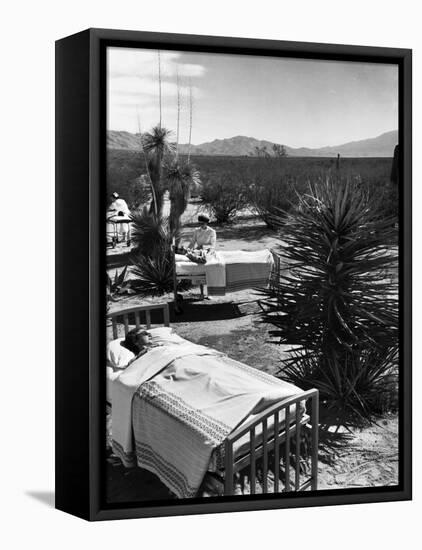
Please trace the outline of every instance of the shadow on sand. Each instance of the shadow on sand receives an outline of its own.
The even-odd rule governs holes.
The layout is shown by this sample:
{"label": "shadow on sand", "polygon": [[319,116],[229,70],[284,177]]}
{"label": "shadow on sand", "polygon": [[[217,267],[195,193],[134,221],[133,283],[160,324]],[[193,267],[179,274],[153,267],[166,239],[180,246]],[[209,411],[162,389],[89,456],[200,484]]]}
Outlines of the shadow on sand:
{"label": "shadow on sand", "polygon": [[174,307],[174,303],[170,303],[170,317],[171,323],[201,322],[204,321],[214,321],[232,319],[243,316],[236,303],[227,303],[199,302],[193,299],[190,299],[181,301],[181,311],[176,314]]}
{"label": "shadow on sand", "polygon": [[163,483],[162,484],[158,477],[146,470],[137,467],[128,469],[123,466],[120,460],[109,453],[107,461],[107,465],[106,498],[107,503],[117,503],[140,502],[159,500],[167,500],[175,498]]}

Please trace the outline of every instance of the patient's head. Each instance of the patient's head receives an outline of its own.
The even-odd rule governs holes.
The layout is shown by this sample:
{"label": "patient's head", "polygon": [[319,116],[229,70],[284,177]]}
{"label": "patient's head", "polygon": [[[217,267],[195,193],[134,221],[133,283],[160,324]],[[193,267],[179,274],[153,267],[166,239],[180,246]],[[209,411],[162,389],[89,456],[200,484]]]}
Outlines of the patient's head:
{"label": "patient's head", "polygon": [[142,328],[136,328],[129,331],[126,336],[125,340],[121,342],[123,346],[131,351],[135,354],[137,354],[146,346],[150,343],[151,336],[149,332]]}

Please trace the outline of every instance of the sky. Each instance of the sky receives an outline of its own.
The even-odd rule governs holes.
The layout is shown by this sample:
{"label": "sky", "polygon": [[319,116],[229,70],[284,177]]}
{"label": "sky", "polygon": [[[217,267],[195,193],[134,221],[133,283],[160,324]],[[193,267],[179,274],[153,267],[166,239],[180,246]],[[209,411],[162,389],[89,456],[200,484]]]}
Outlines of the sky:
{"label": "sky", "polygon": [[159,123],[159,67],[161,73],[162,125],[173,131],[176,139],[178,88],[180,100],[179,143],[187,143],[189,139],[189,97],[192,90],[192,143],[196,144],[239,135],[263,139],[293,147],[323,147],[373,137],[398,128],[398,65],[217,54],[164,51],[130,48],[107,48],[107,129],[134,132],[147,131]]}

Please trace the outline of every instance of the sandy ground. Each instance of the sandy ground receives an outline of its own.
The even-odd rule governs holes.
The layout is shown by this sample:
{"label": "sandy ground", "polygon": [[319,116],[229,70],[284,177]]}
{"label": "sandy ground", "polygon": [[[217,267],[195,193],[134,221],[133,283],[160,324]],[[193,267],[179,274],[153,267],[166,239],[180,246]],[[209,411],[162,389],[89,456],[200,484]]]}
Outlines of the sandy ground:
{"label": "sandy ground", "polygon": [[[198,288],[184,292],[183,313],[176,316],[171,306],[171,324],[180,335],[196,343],[209,346],[226,353],[230,356],[254,367],[272,374],[277,374],[281,359],[286,352],[285,348],[270,342],[268,333],[271,327],[260,322],[259,295],[253,291],[244,291],[208,300],[199,300]],[[387,415],[369,428],[353,432],[346,446],[328,454],[321,448],[319,466],[319,489],[394,485],[398,483],[398,418],[393,415]],[[127,471],[111,456],[108,465],[108,494],[111,501],[120,501],[162,499],[172,497],[153,474],[138,469]],[[280,241],[276,234],[267,230],[265,226],[250,220],[218,230],[218,248],[229,250],[239,249],[252,250],[275,247]],[[111,305],[111,311],[140,304],[174,301],[170,294],[159,298],[134,296],[121,298]]]}
{"label": "sandy ground", "polygon": [[386,415],[375,424],[361,431],[355,431],[346,447],[331,457],[328,464],[320,461],[319,466],[319,488],[324,489],[385,486],[398,484],[398,415]]}

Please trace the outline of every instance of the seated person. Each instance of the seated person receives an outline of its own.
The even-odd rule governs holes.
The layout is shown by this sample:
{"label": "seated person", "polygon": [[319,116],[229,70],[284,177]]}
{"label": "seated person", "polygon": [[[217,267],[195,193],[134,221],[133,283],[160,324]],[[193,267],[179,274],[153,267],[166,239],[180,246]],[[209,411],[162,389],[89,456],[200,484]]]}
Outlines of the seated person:
{"label": "seated person", "polygon": [[195,229],[193,235],[189,244],[189,249],[194,249],[205,250],[209,252],[215,250],[216,242],[216,231],[208,226],[209,221],[209,217],[204,214],[198,215],[198,220],[201,224],[199,228]]}
{"label": "seated person", "polygon": [[207,254],[211,254],[215,251],[216,241],[216,234],[215,230],[208,226],[209,218],[205,213],[198,216],[198,220],[201,224],[199,228],[195,229],[187,249],[178,249],[177,252],[184,253],[192,261],[199,263],[206,263],[206,258]]}

